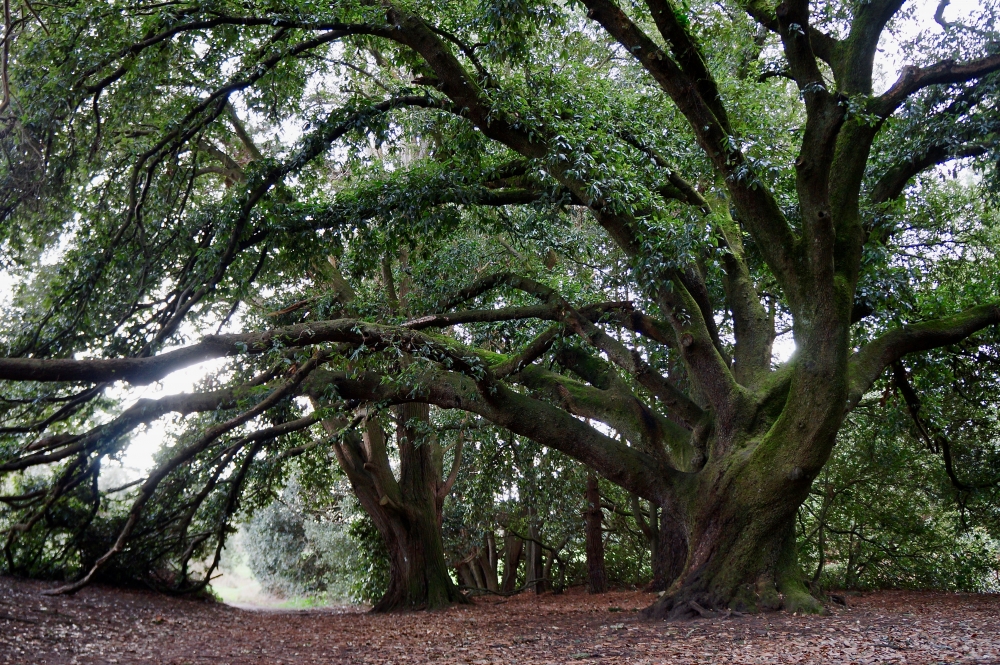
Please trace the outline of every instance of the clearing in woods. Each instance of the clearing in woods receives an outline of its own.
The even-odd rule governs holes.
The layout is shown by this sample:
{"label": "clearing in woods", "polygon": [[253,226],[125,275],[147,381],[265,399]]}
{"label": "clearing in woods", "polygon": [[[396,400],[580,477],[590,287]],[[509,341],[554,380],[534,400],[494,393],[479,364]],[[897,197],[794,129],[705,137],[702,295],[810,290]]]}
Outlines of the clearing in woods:
{"label": "clearing in woods", "polygon": [[500,663],[504,665],[554,663],[731,663],[904,664],[1000,663],[1000,596],[930,592],[881,592],[847,596],[848,607],[833,605],[830,616],[796,616],[783,613],[704,619],[673,623],[640,620],[635,610],[651,604],[653,594],[619,591],[592,597],[576,589],[561,595],[522,594],[509,599],[479,598],[473,605],[432,612],[374,615],[357,608],[334,608],[299,611],[255,611],[209,602],[178,599],[147,592],[90,587],[69,598],[40,595],[51,584],[0,577],[0,662],[30,665],[82,663],[233,664],[393,663],[418,664]]}

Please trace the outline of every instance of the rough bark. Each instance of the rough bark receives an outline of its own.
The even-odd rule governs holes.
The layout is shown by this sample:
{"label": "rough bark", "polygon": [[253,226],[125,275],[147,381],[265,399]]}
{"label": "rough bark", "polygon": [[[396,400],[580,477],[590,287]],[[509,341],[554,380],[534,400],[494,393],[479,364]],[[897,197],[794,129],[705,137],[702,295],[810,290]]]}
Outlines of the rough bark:
{"label": "rough bark", "polygon": [[658,592],[667,590],[673,581],[680,576],[687,558],[687,537],[682,524],[676,516],[659,508],[655,502],[650,502],[648,519],[644,516],[639,497],[631,495],[633,514],[650,547],[652,578],[645,590]]}
{"label": "rough bark", "polygon": [[[804,576],[798,565],[794,537],[794,514],[778,523],[773,517],[738,520],[729,515],[724,518],[720,515],[698,538],[696,548],[691,554],[694,560],[700,552],[714,548],[713,555],[699,565],[689,565],[662,597],[643,613],[646,618],[673,619],[703,615],[704,611],[727,608],[747,612],[783,609],[788,611],[823,612],[822,608],[805,587]],[[742,525],[747,529],[745,533],[733,536],[733,532]]]}
{"label": "rough bark", "polygon": [[685,525],[674,516],[661,509],[658,526],[651,549],[651,566],[653,575],[648,590],[653,591],[666,591],[681,574],[687,559],[688,549],[688,541]]}
{"label": "rough bark", "polygon": [[386,544],[390,557],[390,581],[386,593],[372,609],[376,612],[413,609],[432,609],[444,607],[464,600],[448,572],[439,533],[435,527],[434,514],[415,515],[416,519],[406,519],[386,511],[381,512],[376,509],[370,512],[375,523]]}
{"label": "rough bark", "polygon": [[586,491],[585,534],[585,543],[587,567],[587,586],[589,593],[597,594],[607,592],[607,576],[605,567],[603,534],[602,530],[603,514],[600,503],[600,495],[597,477],[591,473],[587,478]]}
{"label": "rough bark", "polygon": [[[688,535],[684,563],[664,596],[645,612],[650,618],[681,618],[701,613],[705,610],[728,608],[741,611],[775,610],[822,612],[822,607],[808,592],[797,558],[793,521],[799,507],[806,498],[815,470],[794,465],[784,474],[773,474],[774,459],[765,467],[755,454],[741,464],[727,458],[702,478],[704,484],[692,493],[685,513],[677,520]],[[675,555],[680,553],[675,538],[666,542],[661,538],[661,546],[673,547]],[[766,447],[766,441],[759,444],[755,453]]]}
{"label": "rough bark", "polygon": [[[377,612],[411,609],[434,609],[466,600],[452,580],[445,558],[440,528],[440,502],[441,468],[435,444],[421,445],[414,424],[428,416],[427,404],[406,404],[397,408],[397,445],[399,456],[399,478],[395,477],[389,461],[384,428],[372,418],[366,421],[363,436],[348,434],[332,446],[363,508],[372,519],[389,552],[390,578],[387,592],[372,609]],[[323,422],[327,430],[336,430],[337,423]]]}

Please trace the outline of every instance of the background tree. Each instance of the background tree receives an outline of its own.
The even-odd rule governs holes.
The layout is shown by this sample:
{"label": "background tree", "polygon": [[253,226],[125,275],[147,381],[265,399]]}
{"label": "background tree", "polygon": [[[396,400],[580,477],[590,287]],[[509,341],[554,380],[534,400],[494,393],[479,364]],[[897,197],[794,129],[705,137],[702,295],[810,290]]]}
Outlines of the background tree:
{"label": "background tree", "polygon": [[607,591],[607,576],[605,568],[605,559],[603,535],[603,511],[601,505],[601,497],[597,477],[591,474],[587,476],[586,493],[585,521],[586,527],[585,535],[587,566],[587,583],[588,591],[592,593],[602,593]]}
{"label": "background tree", "polygon": [[[369,574],[357,537],[352,537],[365,517],[352,495],[334,491],[314,492],[314,488],[304,488],[300,479],[293,476],[273,503],[257,511],[245,526],[238,553],[244,557],[251,572],[264,591],[283,597],[307,596],[333,600],[373,600],[364,593],[362,584]],[[375,600],[384,594],[384,587]],[[387,560],[382,550],[382,560]]]}

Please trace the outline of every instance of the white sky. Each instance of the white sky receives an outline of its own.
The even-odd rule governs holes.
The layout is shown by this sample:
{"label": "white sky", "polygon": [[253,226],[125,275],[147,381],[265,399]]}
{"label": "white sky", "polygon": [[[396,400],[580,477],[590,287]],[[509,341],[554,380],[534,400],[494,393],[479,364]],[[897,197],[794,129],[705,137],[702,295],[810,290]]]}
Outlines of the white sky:
{"label": "white sky", "polygon": [[[170,395],[194,392],[198,383],[224,366],[226,358],[211,360],[179,370],[168,375],[162,380],[146,386],[132,387],[122,384],[117,384],[107,392],[109,396],[122,400],[122,410],[130,407],[139,399],[156,399]],[[162,418],[134,431],[131,442],[122,458],[121,467],[145,473],[152,468],[154,455],[168,435],[169,424],[173,420],[166,418]],[[116,464],[109,461],[110,466]]]}

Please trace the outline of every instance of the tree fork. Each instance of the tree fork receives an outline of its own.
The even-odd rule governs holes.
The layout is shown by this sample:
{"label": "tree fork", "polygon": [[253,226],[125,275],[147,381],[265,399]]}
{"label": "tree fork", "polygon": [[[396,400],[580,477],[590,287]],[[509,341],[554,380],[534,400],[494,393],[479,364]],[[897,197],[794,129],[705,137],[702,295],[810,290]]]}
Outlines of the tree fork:
{"label": "tree fork", "polygon": [[[398,410],[397,442],[400,460],[400,480],[394,477],[386,447],[385,432],[371,415],[367,420],[363,437],[351,431],[332,447],[363,508],[373,521],[389,553],[390,578],[386,594],[372,607],[375,612],[421,609],[435,609],[467,601],[451,578],[445,558],[440,528],[439,486],[441,481],[439,465],[432,458],[432,445],[414,445],[415,431],[410,420],[427,414],[427,404],[408,404]],[[323,421],[328,431],[336,428],[334,423]]]}
{"label": "tree fork", "polygon": [[644,612],[647,618],[670,619],[686,618],[711,610],[764,611],[782,609],[794,612],[820,613],[824,609],[805,587],[805,577],[798,564],[794,527],[796,513],[810,486],[810,481],[800,469],[777,482],[766,484],[758,483],[753,469],[744,467],[733,481],[719,483],[691,499],[692,507],[680,517],[690,535],[683,568],[663,597]]}

